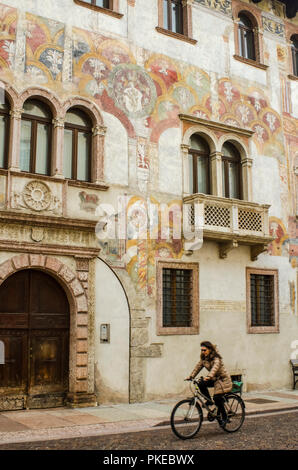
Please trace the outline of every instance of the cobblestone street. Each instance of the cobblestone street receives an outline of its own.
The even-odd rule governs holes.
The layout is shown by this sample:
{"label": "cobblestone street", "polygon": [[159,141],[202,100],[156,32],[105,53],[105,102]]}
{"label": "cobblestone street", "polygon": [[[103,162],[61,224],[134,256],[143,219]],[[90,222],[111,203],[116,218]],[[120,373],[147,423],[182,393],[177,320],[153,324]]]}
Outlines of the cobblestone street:
{"label": "cobblestone street", "polygon": [[220,429],[216,423],[205,423],[196,437],[186,441],[182,441],[175,437],[170,428],[133,433],[86,437],[48,441],[8,444],[0,446],[0,450],[254,450],[298,450],[298,411],[252,417],[247,417],[241,430],[234,434],[229,434]]}

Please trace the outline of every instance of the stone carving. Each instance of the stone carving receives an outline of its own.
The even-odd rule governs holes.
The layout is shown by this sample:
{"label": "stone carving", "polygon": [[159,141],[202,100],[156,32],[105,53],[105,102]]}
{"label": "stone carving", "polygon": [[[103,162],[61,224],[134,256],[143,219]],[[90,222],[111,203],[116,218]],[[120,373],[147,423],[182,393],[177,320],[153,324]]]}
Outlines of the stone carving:
{"label": "stone carving", "polygon": [[45,183],[38,181],[30,181],[26,185],[21,193],[14,193],[14,206],[17,208],[28,208],[32,210],[37,212],[46,211],[50,211],[56,213],[60,212],[61,204],[59,199],[52,194],[50,189]]}

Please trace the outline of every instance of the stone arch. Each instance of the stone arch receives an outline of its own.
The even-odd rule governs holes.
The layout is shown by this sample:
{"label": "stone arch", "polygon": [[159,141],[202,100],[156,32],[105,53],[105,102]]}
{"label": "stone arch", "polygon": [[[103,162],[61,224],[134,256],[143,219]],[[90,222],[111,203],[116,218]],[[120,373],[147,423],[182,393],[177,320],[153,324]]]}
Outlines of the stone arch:
{"label": "stone arch", "polygon": [[27,100],[31,98],[35,98],[43,102],[48,105],[52,113],[53,119],[57,119],[59,117],[61,109],[61,105],[60,101],[54,93],[50,92],[44,88],[38,87],[29,87],[20,95],[19,99],[20,107],[22,107]]}
{"label": "stone arch", "polygon": [[236,4],[234,4],[233,9],[233,17],[235,21],[238,18],[240,13],[242,13],[246,15],[250,20],[255,28],[258,28],[260,31],[262,28],[262,22],[261,15],[257,12],[255,8],[250,5]]}
{"label": "stone arch", "polygon": [[217,145],[216,144],[217,140],[215,134],[204,126],[197,125],[189,128],[185,133],[183,137],[183,145],[189,146],[190,144],[190,139],[193,134],[199,134],[200,136],[206,140],[210,148],[210,153],[214,153],[217,149]]}
{"label": "stone arch", "polygon": [[[130,370],[131,346],[131,310],[129,298],[129,289],[123,285],[123,281],[115,269],[108,264],[102,257],[98,256],[95,265],[95,283],[96,295],[94,313],[95,322],[94,320],[95,336],[98,340],[94,345],[95,392],[98,398],[98,404],[117,402],[124,402],[128,403],[130,400],[130,381],[129,374]],[[110,330],[110,340],[108,346],[99,340],[101,334],[100,325],[108,323]],[[112,368],[113,374],[110,373]]]}
{"label": "stone arch", "polygon": [[92,102],[85,98],[75,96],[70,98],[63,104],[62,117],[64,120],[68,110],[75,107],[80,109],[88,114],[92,121],[94,127],[99,126],[103,126],[104,124],[102,116],[97,106]]}
{"label": "stone arch", "polygon": [[222,136],[221,136],[219,140],[218,141],[218,150],[221,154],[222,153],[222,149],[224,144],[227,142],[231,142],[236,147],[239,152],[241,157],[241,161],[242,161],[246,160],[249,156],[249,151],[246,145],[243,141],[233,134],[226,134]]}
{"label": "stone arch", "polygon": [[[88,393],[88,379],[95,381],[91,371],[87,370],[87,365],[83,381],[82,377],[82,370],[78,366],[78,352],[84,353],[89,356],[88,345],[88,336],[82,340],[80,332],[82,328],[87,329],[88,323],[88,302],[85,290],[78,278],[78,273],[74,271],[55,257],[39,254],[23,253],[12,257],[0,265],[0,286],[11,275],[21,270],[30,269],[40,270],[52,276],[57,280],[64,290],[68,298],[70,309],[70,326],[69,349],[69,394],[73,396],[80,392]],[[86,364],[89,364],[87,359]]]}
{"label": "stone arch", "polygon": [[16,90],[9,84],[4,81],[1,80],[0,84],[1,83],[4,85],[5,89],[5,96],[8,100],[11,112],[12,110],[13,112],[14,108],[18,107],[19,96]]}

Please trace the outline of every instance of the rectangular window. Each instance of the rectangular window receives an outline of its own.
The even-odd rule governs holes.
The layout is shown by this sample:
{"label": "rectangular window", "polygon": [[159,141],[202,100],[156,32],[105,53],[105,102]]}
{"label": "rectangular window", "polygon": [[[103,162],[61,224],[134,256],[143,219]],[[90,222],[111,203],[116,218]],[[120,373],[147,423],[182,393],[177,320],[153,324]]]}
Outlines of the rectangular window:
{"label": "rectangular window", "polygon": [[2,116],[1,114],[0,119],[0,168],[5,168],[6,166],[6,157],[5,153],[6,147],[5,149],[6,137],[6,131],[7,127],[6,123],[7,119],[6,116]]}
{"label": "rectangular window", "polygon": [[31,141],[32,125],[31,121],[22,120],[21,123],[21,132],[20,155],[20,160],[19,167],[20,165],[20,170],[23,171],[29,172],[30,170],[31,148]]}
{"label": "rectangular window", "polygon": [[178,334],[198,334],[198,317],[199,313],[198,296],[198,265],[195,263],[181,263],[159,262],[157,267],[158,271],[158,275],[157,296],[158,300],[157,327],[157,334],[161,335]]}
{"label": "rectangular window", "polygon": [[64,132],[64,146],[63,167],[63,173],[64,177],[69,179],[73,178],[72,171],[72,167],[73,145],[73,131],[69,129],[65,129]]}
{"label": "rectangular window", "polygon": [[191,285],[192,270],[187,270],[163,268],[163,326],[168,327],[187,327],[191,326],[191,312],[192,308]]}
{"label": "rectangular window", "polygon": [[260,270],[249,268],[247,270],[247,293],[248,315],[248,332],[253,333],[275,333],[279,332],[278,301],[278,275],[276,270]]}
{"label": "rectangular window", "polygon": [[163,0],[163,27],[166,29],[176,33],[183,34],[183,9],[181,0]]}
{"label": "rectangular window", "polygon": [[36,165],[35,172],[39,174],[48,175],[49,173],[49,140],[50,130],[48,125],[39,123],[37,125],[37,131],[36,154]]}
{"label": "rectangular window", "polygon": [[94,11],[96,11],[100,13],[103,13],[108,15],[119,19],[123,17],[123,13],[119,13],[119,0],[73,0],[75,4],[76,4],[82,7],[85,7]]}

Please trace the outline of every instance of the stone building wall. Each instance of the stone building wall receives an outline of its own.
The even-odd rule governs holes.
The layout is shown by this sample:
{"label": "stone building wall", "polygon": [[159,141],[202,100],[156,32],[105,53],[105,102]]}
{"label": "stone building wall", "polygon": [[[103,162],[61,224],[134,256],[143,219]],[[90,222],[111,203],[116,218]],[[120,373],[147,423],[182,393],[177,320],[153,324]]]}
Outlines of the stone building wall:
{"label": "stone building wall", "polygon": [[[199,355],[199,341],[209,339],[218,345],[231,372],[242,375],[247,389],[286,387],[292,383],[288,363],[291,352],[291,343],[298,338],[297,275],[298,259],[297,236],[297,82],[291,71],[290,37],[298,28],[298,18],[290,20],[285,17],[280,2],[263,1],[257,5],[247,0],[187,0],[190,38],[176,38],[163,33],[160,22],[160,2],[156,0],[119,0],[115,2],[116,16],[87,8],[71,0],[7,0],[0,5],[0,75],[11,101],[11,127],[14,137],[10,145],[8,170],[0,170],[0,262],[6,262],[16,253],[37,253],[43,256],[55,254],[68,265],[75,266],[77,257],[90,259],[89,279],[91,289],[88,301],[88,335],[82,339],[85,369],[81,366],[78,392],[83,391],[98,402],[137,401],[178,394],[184,390],[183,378],[190,372]],[[250,244],[241,243],[222,257],[218,256],[218,245],[214,240],[205,239],[202,247],[192,253],[185,250],[184,240],[155,238],[135,239],[132,233],[147,202],[172,208],[189,195],[185,166],[188,138],[194,128],[204,132],[214,147],[214,163],[226,134],[233,135],[246,156],[247,202],[270,206],[265,249],[252,258]],[[158,335],[157,266],[159,261],[199,264],[199,332],[191,335]],[[18,165],[18,141],[22,105],[28,96],[40,96],[52,105],[56,144],[51,177],[20,173]],[[73,105],[84,107],[92,115],[96,168],[91,184],[64,180],[62,173],[63,128],[66,110]],[[246,269],[250,267],[278,270],[280,329],[274,334],[247,334]],[[239,59],[235,34],[237,12],[243,8],[251,12],[259,23],[260,59],[257,67]],[[103,204],[110,204],[119,216],[119,196],[126,198],[127,239],[98,239],[95,234],[95,223],[108,220]],[[36,207],[32,198],[34,188],[43,192],[49,202],[46,207]],[[99,343],[100,327],[104,322],[110,325],[110,344]],[[78,279],[84,286],[86,273],[79,271]],[[192,123],[182,119],[181,115],[193,117]]]}

